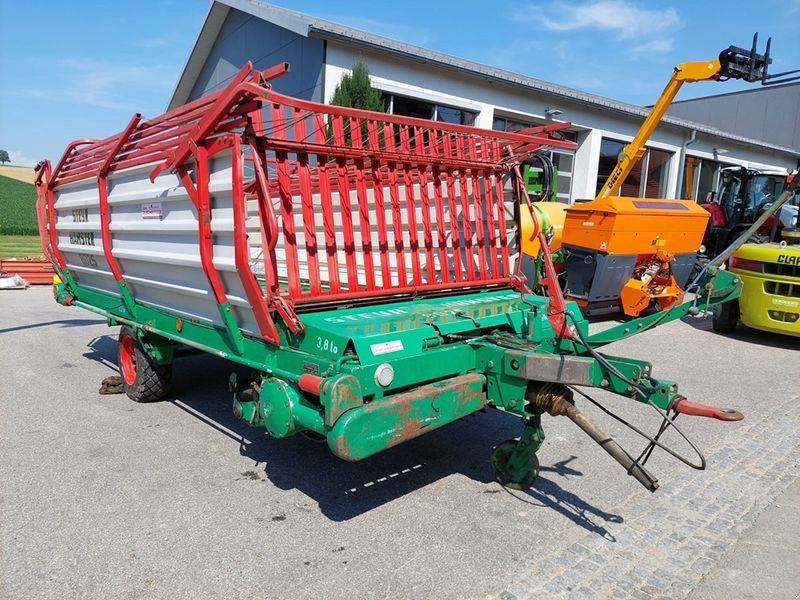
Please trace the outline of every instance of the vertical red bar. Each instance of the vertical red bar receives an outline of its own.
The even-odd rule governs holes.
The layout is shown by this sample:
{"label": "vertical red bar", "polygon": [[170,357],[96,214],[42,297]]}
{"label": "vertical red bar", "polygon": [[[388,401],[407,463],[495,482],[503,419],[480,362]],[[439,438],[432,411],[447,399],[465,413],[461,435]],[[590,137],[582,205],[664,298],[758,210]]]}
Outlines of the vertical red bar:
{"label": "vertical red bar", "polygon": [[[359,221],[361,237],[361,243],[367,290],[375,290],[375,282],[374,263],[372,253],[372,234],[369,216],[369,207],[365,171],[365,163],[363,159],[354,159],[356,194],[359,207]],[[360,121],[354,117],[349,119],[353,147],[359,149],[363,147],[362,133],[363,133]]]}
{"label": "vertical red bar", "polygon": [[365,167],[363,159],[355,159],[355,165],[356,191],[359,208],[359,217],[361,236],[361,242],[366,280],[367,289],[371,290],[375,290],[375,283],[374,262],[372,252],[372,235],[369,217],[369,206],[365,173]]}
{"label": "vertical red bar", "polygon": [[[406,206],[406,217],[408,230],[413,284],[418,285],[422,284],[419,254],[419,246],[416,215],[416,205],[413,187],[414,184],[411,171],[411,165],[408,163],[403,163],[403,178]],[[401,151],[405,153],[411,153],[411,147],[409,127],[405,125],[400,125],[400,139]]]}
{"label": "vertical red bar", "polygon": [[[397,163],[392,162],[388,164],[389,181],[390,201],[392,212],[393,235],[397,268],[398,286],[407,286],[407,275],[405,257],[405,247],[404,243],[402,213],[399,197],[399,187],[397,171],[398,167]],[[384,140],[388,151],[396,151],[395,124],[386,123],[384,127]]]}
{"label": "vertical red bar", "polygon": [[494,177],[495,187],[497,198],[499,240],[500,244],[503,270],[502,275],[507,276],[511,274],[506,225],[505,204],[503,184],[501,174],[495,173]]}
{"label": "vertical red bar", "polygon": [[[381,286],[385,288],[391,286],[391,272],[388,253],[387,228],[384,197],[383,193],[382,166],[378,160],[372,160],[370,166],[372,177],[372,189],[375,207],[377,225],[378,247],[381,269]],[[381,150],[378,122],[369,119],[367,126],[369,148],[375,151]]]}
{"label": "vertical red bar", "polygon": [[372,186],[375,202],[376,217],[378,232],[382,287],[386,288],[391,286],[391,271],[388,253],[387,225],[386,220],[386,210],[383,189],[384,184],[381,171],[382,167],[378,161],[373,161],[371,166],[372,172]]}
{"label": "vertical red bar", "polygon": [[425,165],[421,165],[418,169],[418,176],[420,192],[423,226],[423,238],[425,246],[427,281],[432,283],[436,280],[435,267],[435,262],[432,239],[432,226],[430,216],[430,204],[428,188],[428,180],[427,169]]}
{"label": "vertical red bar", "polygon": [[484,202],[486,209],[486,227],[488,235],[488,244],[490,262],[489,265],[493,277],[499,276],[498,267],[496,242],[497,240],[494,215],[494,211],[493,190],[490,179],[491,175],[488,171],[484,171],[481,176],[481,180],[483,189]]}
{"label": "vertical red bar", "polygon": [[473,201],[475,211],[476,233],[476,240],[479,251],[478,255],[480,274],[480,278],[484,279],[488,277],[486,257],[486,250],[487,252],[484,222],[484,212],[481,200],[481,187],[479,181],[478,173],[473,169],[471,172],[471,177]]}
{"label": "vertical red bar", "polygon": [[[457,283],[463,280],[462,263],[462,259],[461,255],[462,247],[461,230],[458,224],[458,210],[456,200],[456,187],[454,179],[454,173],[452,168],[445,169],[446,179],[446,185],[450,217],[450,226],[451,244],[453,251],[453,264],[454,279]],[[445,152],[449,152],[449,147]]]}
{"label": "vertical red bar", "polygon": [[52,252],[61,269],[66,268],[66,262],[60,249],[58,244],[57,223],[56,211],[54,206],[55,202],[55,194],[52,186],[47,185],[47,208],[50,242]]}
{"label": "vertical red bar", "polygon": [[[417,166],[418,179],[419,183],[423,226],[423,241],[425,248],[427,280],[430,282],[434,282],[436,278],[435,271],[435,256],[433,251],[432,234],[432,226],[430,216],[430,203],[429,199],[427,166],[422,164]],[[423,131],[421,127],[415,127],[415,136],[417,151],[424,155],[426,151],[430,153],[430,149],[425,148],[425,138],[429,134]]]}
{"label": "vertical red bar", "polygon": [[239,136],[234,136],[233,141],[232,164],[232,200],[234,248],[235,267],[263,338],[276,345],[279,341],[279,336],[276,328],[268,312],[256,280],[251,269],[246,228],[246,201],[243,186],[242,150]]}
{"label": "vertical red bar", "polygon": [[[198,240],[201,265],[209,283],[216,301],[219,305],[228,301],[221,279],[213,263],[213,233],[211,227],[211,217],[212,219],[209,184],[209,169],[208,152],[203,146],[197,146],[195,152],[195,172],[196,186],[192,186],[191,179],[184,166],[179,167],[178,172],[196,207],[198,222]],[[190,192],[194,187],[194,195]]]}
{"label": "vertical red bar", "polygon": [[400,151],[406,153],[410,153],[411,151],[410,143],[409,126],[405,125],[400,125]]}
{"label": "vertical red bar", "polygon": [[276,151],[278,192],[281,203],[281,218],[283,229],[285,260],[286,258],[288,294],[293,298],[298,298],[302,296],[302,291],[300,283],[297,248],[296,230],[291,185],[291,178],[288,166],[288,154],[284,151]]}
{"label": "vertical red bar", "polygon": [[[341,156],[336,158],[337,168],[337,186],[340,203],[340,213],[343,233],[348,291],[358,291],[358,277],[354,238],[352,211],[347,169],[346,158]],[[333,116],[333,132],[334,144],[340,147],[346,146],[343,118],[339,116]]]}
{"label": "vertical red bar", "polygon": [[[308,267],[309,291],[311,295],[319,295],[321,291],[320,271],[319,266],[318,246],[316,236],[315,215],[308,153],[298,154],[298,174],[304,230],[304,238]],[[294,131],[296,140],[306,140],[307,136],[305,114],[301,109],[294,108]]]}
{"label": "vertical red bar", "polygon": [[[332,199],[330,176],[328,168],[330,158],[326,155],[317,155],[317,159],[320,195],[326,248],[329,290],[332,293],[337,293],[341,290],[338,263],[335,220]],[[328,128],[322,115],[316,114],[315,119],[315,140],[321,144],[327,143]]]}
{"label": "vertical red bar", "polygon": [[432,173],[435,209],[438,240],[438,251],[441,276],[440,281],[446,283],[450,281],[448,260],[444,210],[444,201],[442,191],[441,171],[438,166],[432,166]]}
{"label": "vertical red bar", "polygon": [[[288,153],[284,151],[275,151],[278,192],[281,205],[281,219],[283,231],[284,250],[287,270],[287,286],[289,295],[294,298],[299,298],[302,294],[299,278],[296,231],[294,216],[292,190],[288,162]],[[286,140],[287,127],[283,112],[283,106],[273,102],[272,107],[272,135]]]}
{"label": "vertical red bar", "polygon": [[404,181],[404,187],[406,202],[406,217],[408,225],[409,241],[411,257],[412,277],[415,285],[421,285],[422,281],[419,252],[419,245],[416,214],[416,203],[414,191],[414,184],[411,165],[407,163],[403,165]]}
{"label": "vertical red bar", "polygon": [[[468,172],[465,168],[459,171],[459,179],[461,199],[462,218],[463,228],[465,255],[464,259],[466,263],[467,279],[471,281],[475,279],[474,262],[472,237],[471,214],[467,184]],[[460,153],[464,148],[459,148]],[[476,214],[476,221],[479,219]]]}
{"label": "vertical red bar", "polygon": [[266,167],[266,153],[262,154],[255,140],[251,137],[248,141],[251,153],[257,185],[256,190],[264,264],[265,280],[265,296],[269,298],[280,293],[275,249],[278,237],[278,227],[269,191],[269,186]]}
{"label": "vertical red bar", "polygon": [[399,196],[399,185],[397,173],[398,165],[390,162],[388,166],[389,172],[390,199],[392,210],[392,218],[397,266],[398,280],[398,285],[403,286],[407,286],[407,274],[405,258],[404,229],[403,225],[402,212]]}

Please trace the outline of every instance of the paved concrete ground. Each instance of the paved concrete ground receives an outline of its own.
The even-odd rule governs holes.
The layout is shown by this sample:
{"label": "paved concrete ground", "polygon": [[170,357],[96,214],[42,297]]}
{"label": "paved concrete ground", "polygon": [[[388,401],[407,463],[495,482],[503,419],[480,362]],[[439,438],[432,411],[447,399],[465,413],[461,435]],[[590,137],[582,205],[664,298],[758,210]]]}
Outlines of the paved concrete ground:
{"label": "paved concrete ground", "polygon": [[[99,381],[115,371],[116,333],[94,314],[53,304],[48,288],[0,294],[0,598],[507,598],[747,598],[744,586],[721,587],[733,577],[766,581],[770,565],[780,574],[760,597],[795,597],[800,585],[796,562],[780,563],[781,555],[797,551],[796,486],[800,456],[800,387],[797,383],[799,341],[745,330],[732,337],[717,336],[704,321],[675,322],[608,348],[610,353],[652,359],[658,376],[676,380],[690,399],[740,408],[747,416],[740,424],[682,417],[680,422],[706,453],[708,470],[694,471],[661,454],[648,464],[663,486],[653,495],[641,488],[569,422],[550,418],[544,422],[548,437],[540,453],[542,475],[528,492],[507,492],[494,482],[488,459],[493,444],[519,434],[519,420],[495,410],[471,417],[357,464],[335,459],[325,446],[302,437],[274,441],[231,416],[226,381],[231,365],[204,355],[185,359],[175,365],[175,391],[168,402],[138,406],[123,396],[98,396]],[[652,430],[658,424],[646,407],[598,394],[609,406]],[[585,410],[630,449],[642,448],[641,443],[590,407]],[[775,515],[785,501],[793,518]],[[769,527],[787,535],[764,536]]]}
{"label": "paved concrete ground", "polygon": [[800,503],[800,480],[796,480],[761,514],[753,525],[728,552],[714,569],[706,575],[690,596],[690,600],[726,600],[734,598],[745,600],[759,600],[765,598],[772,600],[795,600],[800,597]]}

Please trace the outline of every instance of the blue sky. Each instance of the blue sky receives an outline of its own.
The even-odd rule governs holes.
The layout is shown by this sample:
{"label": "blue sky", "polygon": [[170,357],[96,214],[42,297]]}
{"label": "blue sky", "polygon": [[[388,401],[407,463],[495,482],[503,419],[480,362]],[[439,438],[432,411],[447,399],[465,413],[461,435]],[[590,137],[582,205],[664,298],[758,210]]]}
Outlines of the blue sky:
{"label": "blue sky", "polygon": [[[655,101],[676,63],[714,57],[727,45],[749,46],[754,30],[773,38],[774,72],[800,67],[800,44],[797,37],[800,0],[660,1],[606,0],[439,2],[407,0],[400,2],[335,2],[320,0],[282,0],[282,6],[422,46],[631,103],[649,104]],[[140,0],[132,2],[0,0],[0,148],[10,152],[14,164],[33,164],[41,158],[57,160],[69,140],[85,137],[104,137],[121,129],[136,110],[149,117],[162,113],[210,4],[204,0]],[[747,84],[710,82],[684,86],[679,99],[733,91]]]}

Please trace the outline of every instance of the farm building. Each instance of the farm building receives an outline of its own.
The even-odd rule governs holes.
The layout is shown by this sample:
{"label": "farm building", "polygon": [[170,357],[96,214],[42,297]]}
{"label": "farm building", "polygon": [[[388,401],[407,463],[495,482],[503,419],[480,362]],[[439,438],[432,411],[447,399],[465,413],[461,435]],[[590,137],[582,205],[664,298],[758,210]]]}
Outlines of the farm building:
{"label": "farm building", "polygon": [[[566,203],[593,197],[615,164],[622,147],[632,139],[647,112],[645,108],[484,65],[253,0],[214,0],[170,100],[170,109],[223,86],[245,61],[252,60],[257,68],[266,68],[284,60],[292,64],[292,73],[275,81],[276,91],[314,101],[328,101],[341,77],[360,58],[368,64],[374,86],[383,92],[387,112],[496,129],[512,130],[562,119],[573,124],[566,135],[578,144],[575,152],[557,151],[551,156],[558,171],[558,199]],[[675,198],[682,197],[701,198],[714,187],[719,168],[734,165],[785,170],[797,167],[800,151],[796,143],[774,137],[767,128],[740,131],[720,123],[702,124],[699,113],[695,121],[679,116],[666,116],[648,144],[648,151],[622,188],[622,195]]]}

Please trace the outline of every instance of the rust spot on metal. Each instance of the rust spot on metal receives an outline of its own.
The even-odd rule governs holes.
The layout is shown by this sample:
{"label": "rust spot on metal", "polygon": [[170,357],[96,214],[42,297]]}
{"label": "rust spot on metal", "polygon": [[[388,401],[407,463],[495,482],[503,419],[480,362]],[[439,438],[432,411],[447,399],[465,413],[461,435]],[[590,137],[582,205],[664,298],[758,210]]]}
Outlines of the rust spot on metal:
{"label": "rust spot on metal", "polygon": [[342,414],[349,410],[363,405],[363,399],[361,395],[361,387],[359,382],[355,377],[348,375],[344,375],[332,380],[328,380],[323,383],[321,387],[321,395],[325,400],[326,410],[325,421],[328,426],[332,426]]}
{"label": "rust spot on metal", "polygon": [[[433,384],[425,385],[354,409],[345,420],[338,422],[333,434],[328,440],[333,453],[346,460],[358,460],[421,435],[482,408],[488,401],[484,389],[485,378],[482,374],[470,373]],[[446,396],[446,403],[439,401]],[[389,428],[382,430],[381,425]]]}
{"label": "rust spot on metal", "polygon": [[[381,403],[385,406],[388,404],[397,406],[397,416],[402,424],[399,430],[395,431],[387,444],[387,448],[417,437],[450,421],[441,422],[436,420],[415,417],[411,417],[411,410],[415,402],[422,400],[429,400],[434,411],[438,413],[440,409],[436,406],[438,400],[442,395],[455,393],[455,400],[458,406],[469,406],[476,400],[481,400],[475,410],[484,406],[489,401],[481,388],[474,388],[474,383],[481,379],[481,375],[475,373],[465,374],[439,383],[420,387],[405,393],[399,394]],[[454,413],[459,414],[458,409]]]}

